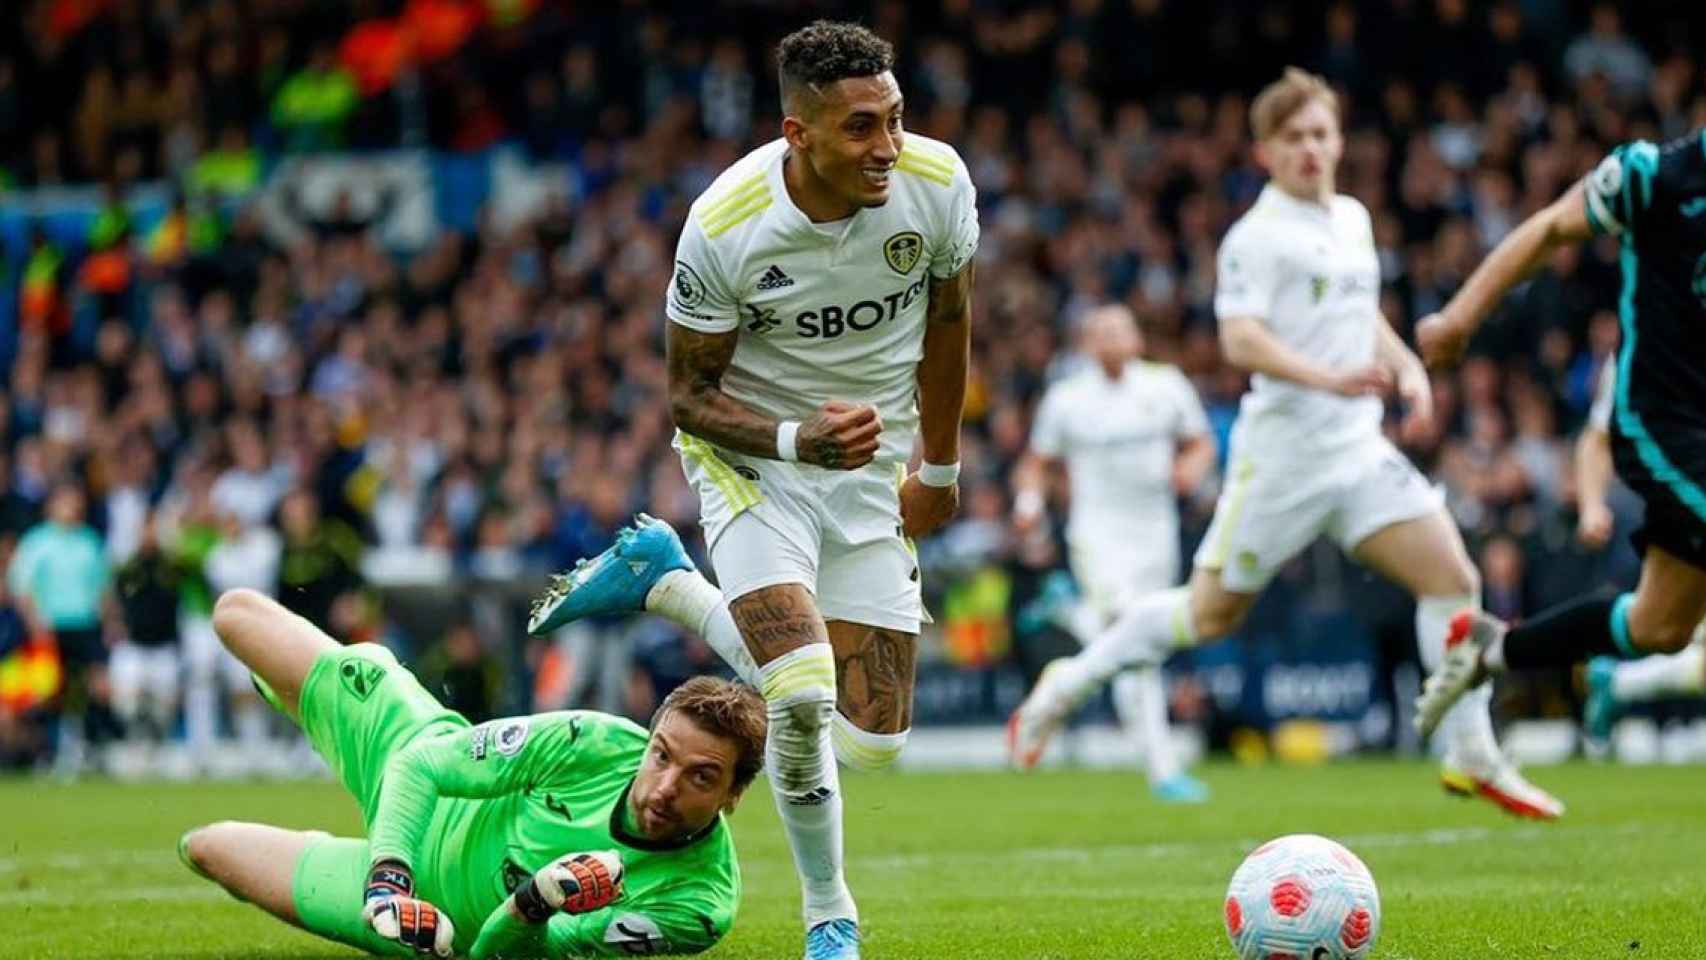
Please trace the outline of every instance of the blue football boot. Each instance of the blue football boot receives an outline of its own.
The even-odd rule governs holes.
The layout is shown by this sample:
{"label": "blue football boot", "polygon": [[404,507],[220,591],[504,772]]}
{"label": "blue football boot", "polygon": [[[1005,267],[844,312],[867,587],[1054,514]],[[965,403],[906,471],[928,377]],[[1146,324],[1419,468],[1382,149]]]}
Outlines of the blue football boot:
{"label": "blue football boot", "polygon": [[1586,671],[1587,696],[1584,705],[1583,717],[1586,736],[1592,740],[1603,743],[1609,739],[1612,726],[1622,712],[1622,706],[1613,692],[1612,683],[1618,660],[1608,656],[1599,656],[1589,661]]}
{"label": "blue football boot", "polygon": [[806,934],[804,960],[859,960],[859,930],[856,922],[848,918],[838,918],[814,925]]}
{"label": "blue football boot", "polygon": [[1172,804],[1205,804],[1210,798],[1210,791],[1206,784],[1188,774],[1180,772],[1151,785],[1151,794],[1159,801]]}
{"label": "blue football boot", "polygon": [[589,616],[606,616],[642,612],[647,594],[663,575],[672,570],[692,570],[694,566],[674,529],[668,523],[640,513],[634,525],[620,531],[614,544],[596,557],[580,560],[569,573],[554,575],[548,588],[532,605],[528,628],[529,635],[544,635],[570,622]]}

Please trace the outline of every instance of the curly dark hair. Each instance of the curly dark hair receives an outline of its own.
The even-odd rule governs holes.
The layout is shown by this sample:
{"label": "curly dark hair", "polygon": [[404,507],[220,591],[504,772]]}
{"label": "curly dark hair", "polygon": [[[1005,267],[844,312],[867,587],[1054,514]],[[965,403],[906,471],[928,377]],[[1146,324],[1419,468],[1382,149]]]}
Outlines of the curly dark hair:
{"label": "curly dark hair", "polygon": [[784,37],[779,44],[778,55],[781,94],[785,108],[814,106],[830,85],[847,78],[875,76],[893,69],[894,51],[892,45],[868,29],[856,23],[819,20]]}
{"label": "curly dark hair", "polygon": [[762,766],[767,726],[767,708],[761,696],[748,686],[708,676],[698,676],[688,680],[669,694],[653,714],[650,729],[655,731],[662,720],[673,713],[681,713],[702,730],[734,742],[739,750],[734,772],[733,790],[739,792],[751,783]]}

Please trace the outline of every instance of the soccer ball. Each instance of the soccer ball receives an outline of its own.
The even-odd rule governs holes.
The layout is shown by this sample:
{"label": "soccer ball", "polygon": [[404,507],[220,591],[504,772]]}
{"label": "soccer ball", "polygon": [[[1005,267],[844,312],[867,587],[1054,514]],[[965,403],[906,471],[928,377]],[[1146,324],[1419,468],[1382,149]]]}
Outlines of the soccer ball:
{"label": "soccer ball", "polygon": [[1378,936],[1380,921],[1379,893],[1372,875],[1360,859],[1339,843],[1321,836],[1300,833],[1274,839],[1253,850],[1233,874],[1224,905],[1224,919],[1228,935],[1240,960],[1361,960],[1369,955]]}

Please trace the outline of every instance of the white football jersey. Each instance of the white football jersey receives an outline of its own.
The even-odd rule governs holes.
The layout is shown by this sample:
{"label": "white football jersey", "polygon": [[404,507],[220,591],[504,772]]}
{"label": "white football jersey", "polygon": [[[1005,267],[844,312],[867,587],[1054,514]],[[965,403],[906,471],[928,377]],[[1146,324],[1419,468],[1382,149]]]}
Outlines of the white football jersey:
{"label": "white football jersey", "polygon": [[1171,476],[1178,441],[1208,433],[1209,425],[1194,388],[1174,366],[1134,361],[1113,381],[1098,364],[1051,385],[1040,402],[1029,445],[1040,455],[1065,459],[1069,475],[1071,504],[1066,537],[1078,549],[1112,543],[1131,549],[1150,543],[1173,543],[1177,538],[1177,507]]}
{"label": "white football jersey", "polygon": [[[1341,194],[1327,207],[1296,199],[1270,183],[1252,208],[1230,229],[1219,250],[1215,311],[1219,318],[1246,316],[1260,318],[1278,340],[1314,362],[1332,370],[1345,371],[1368,366],[1375,360],[1380,288],[1380,275],[1370,216],[1359,200]],[[1311,452],[1378,435],[1383,403],[1375,397],[1349,398],[1256,373],[1240,407],[1239,435],[1266,447],[1306,456]]]}
{"label": "white football jersey", "polygon": [[889,199],[883,206],[860,208],[849,220],[814,225],[792,202],[782,177],[787,141],[777,140],[758,148],[722,173],[694,203],[679,241],[666,312],[671,321],[707,334],[739,330],[738,344],[721,386],[729,396],[779,419],[805,420],[829,399],[875,404],[885,424],[878,459],[904,460],[910,457],[917,428],[916,367],[922,357],[929,280],[954,277],[975,254],[979,233],[974,189],[964,164],[951,146],[908,132],[890,183]]}

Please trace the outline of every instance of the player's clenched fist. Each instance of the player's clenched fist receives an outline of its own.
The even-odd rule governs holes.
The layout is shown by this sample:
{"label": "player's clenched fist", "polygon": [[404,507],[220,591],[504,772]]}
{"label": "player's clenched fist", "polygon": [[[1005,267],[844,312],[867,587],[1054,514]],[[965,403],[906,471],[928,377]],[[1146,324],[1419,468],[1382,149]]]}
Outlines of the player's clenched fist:
{"label": "player's clenched fist", "polygon": [[454,927],[449,918],[430,903],[414,898],[412,874],[407,866],[396,861],[386,860],[373,865],[367,885],[363,916],[370,927],[382,938],[400,943],[418,952],[448,958],[453,954]]}
{"label": "player's clenched fist", "polygon": [[618,852],[608,850],[566,855],[537,871],[528,883],[517,890],[514,896],[517,911],[528,922],[541,923],[557,910],[572,914],[585,913],[605,908],[621,894],[624,869]]}
{"label": "player's clenched fist", "polygon": [[801,424],[796,435],[797,458],[801,461],[832,469],[853,469],[871,462],[875,457],[883,424],[875,406],[868,404],[851,404],[840,401],[829,401],[820,406],[816,415]]}

